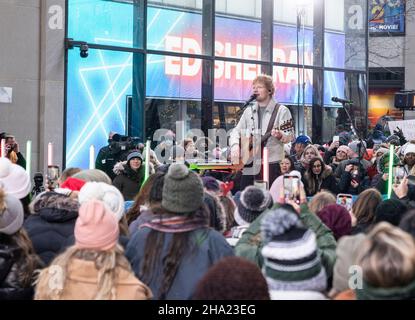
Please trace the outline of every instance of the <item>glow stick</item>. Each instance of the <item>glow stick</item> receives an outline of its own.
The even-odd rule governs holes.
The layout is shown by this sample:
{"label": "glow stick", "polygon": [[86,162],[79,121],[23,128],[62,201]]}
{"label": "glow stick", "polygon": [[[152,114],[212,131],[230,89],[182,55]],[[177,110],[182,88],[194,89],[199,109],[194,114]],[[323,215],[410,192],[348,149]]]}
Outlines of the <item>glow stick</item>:
{"label": "glow stick", "polygon": [[269,185],[269,165],[268,161],[269,159],[269,155],[268,148],[266,147],[264,147],[263,152],[263,180],[267,182],[268,187]]}
{"label": "glow stick", "polygon": [[52,166],[53,164],[53,145],[50,141],[48,144],[48,151],[47,156],[48,162],[48,166]]}
{"label": "glow stick", "polygon": [[32,141],[30,140],[28,140],[26,144],[26,171],[30,178],[31,172],[31,157]]}
{"label": "glow stick", "polygon": [[92,145],[90,146],[89,155],[89,169],[95,169],[95,150],[94,145]]}
{"label": "glow stick", "polygon": [[151,141],[149,140],[148,139],[146,143],[145,158],[145,181],[147,180],[149,176],[150,164],[150,145]]}
{"label": "glow stick", "polygon": [[388,178],[388,199],[390,199],[392,190],[393,172],[393,162],[394,156],[393,158],[394,146],[392,145],[390,146],[389,155],[389,159]]}

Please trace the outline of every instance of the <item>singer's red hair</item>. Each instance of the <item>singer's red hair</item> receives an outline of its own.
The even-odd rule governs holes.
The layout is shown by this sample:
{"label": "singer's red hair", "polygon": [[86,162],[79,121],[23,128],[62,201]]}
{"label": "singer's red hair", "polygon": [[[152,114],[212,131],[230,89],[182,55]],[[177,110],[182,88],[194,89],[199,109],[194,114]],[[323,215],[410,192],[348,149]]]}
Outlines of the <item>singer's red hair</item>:
{"label": "singer's red hair", "polygon": [[275,92],[275,88],[272,77],[268,75],[264,74],[260,74],[262,75],[258,75],[253,81],[253,85],[257,84],[255,83],[260,83],[264,85],[269,92],[270,90],[270,96],[273,96]]}

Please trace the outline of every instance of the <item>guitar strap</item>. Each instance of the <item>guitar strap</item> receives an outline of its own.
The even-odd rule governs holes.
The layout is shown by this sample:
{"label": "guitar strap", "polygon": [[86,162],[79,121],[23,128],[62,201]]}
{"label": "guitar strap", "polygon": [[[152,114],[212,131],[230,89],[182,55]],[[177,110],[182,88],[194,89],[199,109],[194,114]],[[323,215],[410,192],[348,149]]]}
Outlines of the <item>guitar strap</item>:
{"label": "guitar strap", "polygon": [[273,128],[279,109],[280,105],[279,103],[276,103],[275,107],[272,114],[265,134],[264,135],[265,139],[261,141],[261,149],[263,149],[266,144],[268,140],[271,135],[271,132]]}

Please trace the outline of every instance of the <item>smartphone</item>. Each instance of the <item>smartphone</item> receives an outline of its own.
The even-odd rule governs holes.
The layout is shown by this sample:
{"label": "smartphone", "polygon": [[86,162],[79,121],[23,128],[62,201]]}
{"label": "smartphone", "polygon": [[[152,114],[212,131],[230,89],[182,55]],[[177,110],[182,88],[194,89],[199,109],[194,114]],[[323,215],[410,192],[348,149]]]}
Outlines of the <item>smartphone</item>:
{"label": "smartphone", "polygon": [[333,142],[338,142],[339,140],[339,136],[333,136]]}
{"label": "smartphone", "polygon": [[300,182],[298,176],[288,175],[284,175],[283,181],[284,189],[284,195],[285,199],[293,200],[297,203],[299,204],[300,202]]}
{"label": "smartphone", "polygon": [[254,182],[254,186],[258,187],[259,188],[264,190],[268,190],[268,182],[266,181],[259,180],[255,180]]}
{"label": "smartphone", "polygon": [[403,179],[405,177],[405,173],[404,168],[403,168],[400,166],[397,166],[393,167],[393,176],[394,184],[400,184],[400,183]]}
{"label": "smartphone", "polygon": [[49,165],[47,169],[47,181],[48,187],[51,191],[52,190],[58,187],[58,180],[60,176],[60,173],[59,166],[55,165]]}
{"label": "smartphone", "polygon": [[349,211],[351,211],[353,203],[353,196],[350,194],[338,194],[337,197],[336,203],[344,207]]}

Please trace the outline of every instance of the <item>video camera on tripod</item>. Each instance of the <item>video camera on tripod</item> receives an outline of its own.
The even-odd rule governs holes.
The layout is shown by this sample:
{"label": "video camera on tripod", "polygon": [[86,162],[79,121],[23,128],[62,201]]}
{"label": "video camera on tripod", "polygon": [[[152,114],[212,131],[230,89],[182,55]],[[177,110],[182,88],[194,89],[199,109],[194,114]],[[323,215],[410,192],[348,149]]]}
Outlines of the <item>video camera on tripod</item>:
{"label": "video camera on tripod", "polygon": [[110,146],[114,153],[123,152],[125,151],[138,149],[140,145],[140,138],[138,137],[133,137],[116,134],[115,134],[110,142]]}

